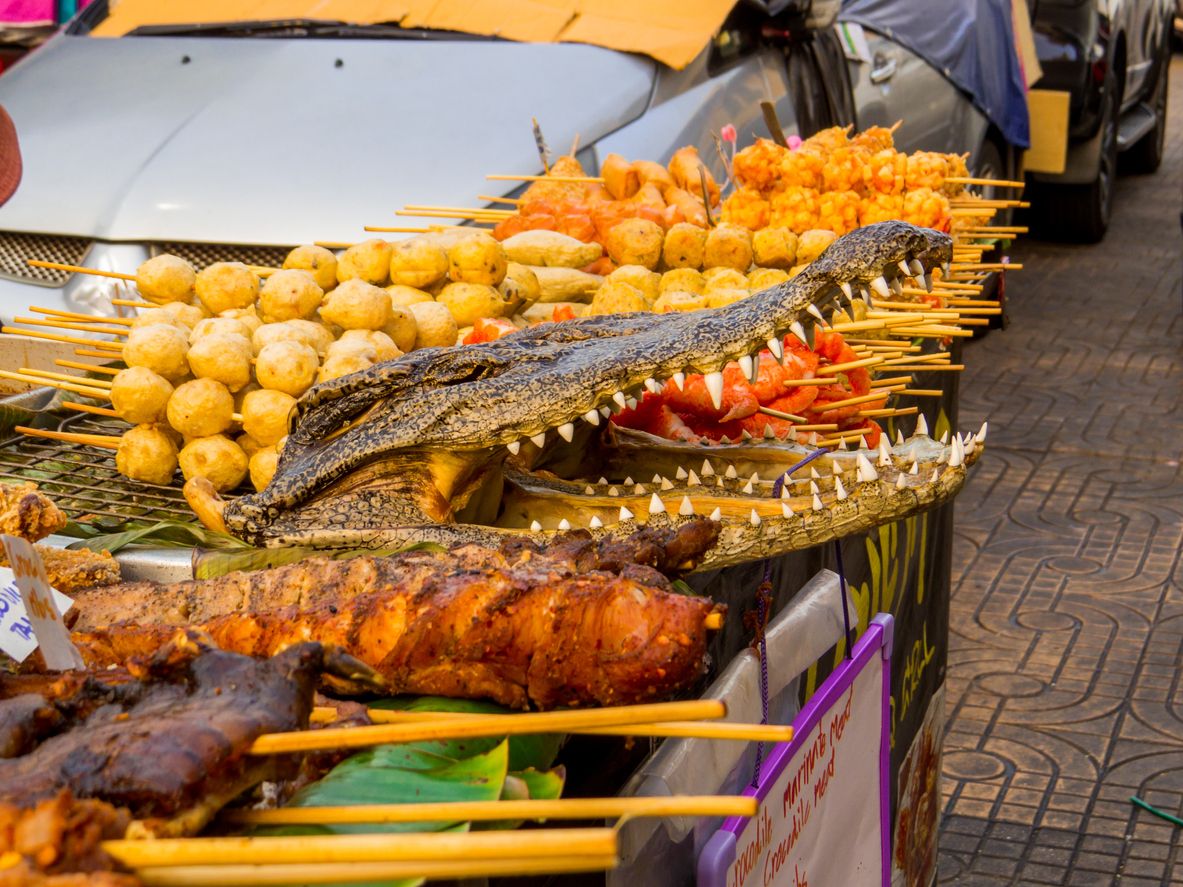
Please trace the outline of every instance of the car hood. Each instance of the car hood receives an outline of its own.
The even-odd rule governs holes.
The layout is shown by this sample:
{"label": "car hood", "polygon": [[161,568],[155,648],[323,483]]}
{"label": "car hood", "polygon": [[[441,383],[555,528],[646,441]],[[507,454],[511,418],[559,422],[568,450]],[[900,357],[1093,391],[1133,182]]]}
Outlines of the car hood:
{"label": "car hood", "polygon": [[25,166],[18,194],[0,210],[0,228],[117,240],[194,241],[288,245],[316,240],[364,240],[363,225],[426,224],[393,215],[404,204],[479,206],[475,195],[507,193],[508,182],[486,182],[486,173],[536,173],[539,167],[530,120],[537,118],[555,152],[564,153],[577,133],[585,146],[640,115],[649,101],[656,64],[643,58],[582,45],[533,45],[491,41],[157,38],[105,39],[59,35],[0,79],[0,101],[16,123]]}

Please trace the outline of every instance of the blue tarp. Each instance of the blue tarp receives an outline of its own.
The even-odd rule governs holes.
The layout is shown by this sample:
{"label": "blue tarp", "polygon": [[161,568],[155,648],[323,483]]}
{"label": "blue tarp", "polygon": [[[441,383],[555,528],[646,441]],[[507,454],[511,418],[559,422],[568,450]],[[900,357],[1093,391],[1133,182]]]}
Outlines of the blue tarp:
{"label": "blue tarp", "polygon": [[971,96],[975,104],[999,129],[1008,142],[1020,148],[1030,147],[1029,125],[1024,78],[1014,41],[1011,0],[844,0],[839,16],[840,20],[857,23],[884,35],[919,55]]}

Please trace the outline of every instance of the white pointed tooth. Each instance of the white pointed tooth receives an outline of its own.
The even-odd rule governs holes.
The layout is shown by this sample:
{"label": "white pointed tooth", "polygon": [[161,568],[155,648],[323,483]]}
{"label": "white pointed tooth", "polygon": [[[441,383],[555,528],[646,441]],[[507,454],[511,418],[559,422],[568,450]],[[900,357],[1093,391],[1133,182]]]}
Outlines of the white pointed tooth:
{"label": "white pointed tooth", "polygon": [[832,463],[833,474],[837,477],[841,475],[843,471],[840,461],[834,460]]}
{"label": "white pointed tooth", "polygon": [[633,410],[637,409],[638,401],[634,398],[629,396],[626,400],[626,405],[628,409]]}
{"label": "white pointed tooth", "polygon": [[879,453],[877,462],[880,467],[889,467],[892,463],[891,454],[884,438],[881,436],[879,444],[878,453]]}
{"label": "white pointed tooth", "polygon": [[903,286],[900,277],[892,277],[889,283],[890,287],[893,294],[898,297],[903,296]]}
{"label": "white pointed tooth", "polygon": [[607,494],[612,497],[615,497],[619,495],[619,492],[616,486],[613,485],[608,487]]}
{"label": "white pointed tooth", "polygon": [[867,458],[860,453],[856,457],[857,477],[860,482],[869,482],[878,480],[878,474]]}
{"label": "white pointed tooth", "polygon": [[843,281],[838,284],[848,300],[853,299],[853,290],[849,281]]}
{"label": "white pointed tooth", "polygon": [[939,443],[943,445],[947,444],[949,440],[949,433],[946,429],[941,435],[939,439]]}
{"label": "white pointed tooth", "polygon": [[506,445],[508,450],[511,454],[515,455],[519,454],[521,446],[521,441],[514,441]]}
{"label": "white pointed tooth", "polygon": [[701,484],[699,476],[692,470],[688,472],[687,482],[687,486],[697,486]]}
{"label": "white pointed tooth", "polygon": [[742,489],[742,492],[746,494],[752,494],[754,491],[753,483],[749,480]]}
{"label": "white pointed tooth", "polygon": [[666,491],[673,489],[674,485],[668,478],[662,477],[660,483],[661,490]]}
{"label": "white pointed tooth", "polygon": [[658,383],[654,378],[647,378],[643,383],[645,388],[650,392],[656,394],[659,392]]}
{"label": "white pointed tooth", "polygon": [[731,443],[730,438],[726,435],[722,435],[719,439],[718,443],[726,445]]}
{"label": "white pointed tooth", "polygon": [[531,442],[536,446],[540,448],[544,446],[546,438],[546,432],[544,431],[530,437]]}
{"label": "white pointed tooth", "polygon": [[752,526],[758,526],[762,523],[760,516],[755,509],[752,509],[750,515],[750,522]]}
{"label": "white pointed tooth", "polygon": [[649,504],[649,514],[656,514],[665,513],[666,509],[664,502],[655,492],[651,498]]}
{"label": "white pointed tooth", "polygon": [[898,266],[902,275],[906,277],[911,277],[913,275],[912,269],[906,260],[901,259],[898,263]]}
{"label": "white pointed tooth", "polygon": [[966,434],[963,440],[964,451],[967,456],[973,453],[976,448],[976,439],[972,433]]}
{"label": "white pointed tooth", "polygon": [[634,487],[634,495],[643,495],[647,491],[645,486],[641,484],[636,484]]}
{"label": "white pointed tooth", "polygon": [[921,413],[918,417],[915,432],[916,435],[928,436],[929,432],[927,421],[924,415]]}
{"label": "white pointed tooth", "polygon": [[704,459],[704,462],[701,471],[703,477],[711,476],[715,474],[714,468],[709,461]]}
{"label": "white pointed tooth", "polygon": [[817,470],[816,467],[811,465],[810,470],[810,477],[814,479],[820,479],[821,476]]}
{"label": "white pointed tooth", "polygon": [[818,320],[823,325],[827,324],[826,323],[824,316],[815,304],[811,303],[805,307],[809,314]]}
{"label": "white pointed tooth", "polygon": [[789,482],[785,482],[782,486],[780,495],[782,499],[787,499],[791,498],[791,494],[789,484]]}
{"label": "white pointed tooth", "polygon": [[848,448],[847,442],[844,438],[839,440],[837,449],[844,451],[849,449]]}
{"label": "white pointed tooth", "polygon": [[796,441],[798,438],[798,436],[795,428],[790,427],[790,428],[786,436],[787,440],[792,441]]}
{"label": "white pointed tooth", "polygon": [[720,508],[716,507],[712,512],[708,519],[716,522],[720,522],[722,517]]}
{"label": "white pointed tooth", "polygon": [[983,423],[980,429],[977,433],[975,437],[978,444],[983,444],[986,440],[988,428],[988,422],[983,422]]}
{"label": "white pointed tooth", "polygon": [[589,484],[589,485],[585,486],[584,493],[589,496],[597,494],[595,487]]}
{"label": "white pointed tooth", "polygon": [[617,391],[612,396],[613,399],[621,409],[625,409],[627,402],[627,398],[623,391]]}
{"label": "white pointed tooth", "polygon": [[879,276],[871,281],[871,286],[877,294],[886,299],[890,294],[890,290],[886,280],[883,276]]}
{"label": "white pointed tooth", "polygon": [[859,438],[859,449],[869,449],[869,445],[865,434],[861,434]]}
{"label": "white pointed tooth", "polygon": [[939,480],[939,469],[934,469],[930,479],[930,481],[934,483]]}
{"label": "white pointed tooth", "polygon": [[816,495],[820,492],[819,487],[816,481],[812,480],[809,482],[810,492]]}
{"label": "white pointed tooth", "polygon": [[778,361],[784,358],[783,342],[779,338],[775,337],[768,339],[767,346],[769,350]]}
{"label": "white pointed tooth", "polygon": [[847,497],[847,492],[840,479],[835,476],[835,490],[838,500],[845,500]]}
{"label": "white pointed tooth", "polygon": [[946,277],[950,276],[951,272],[951,265],[949,261],[945,261],[941,263],[941,268],[943,273]]}
{"label": "white pointed tooth", "polygon": [[662,478],[659,473],[655,473],[652,478],[651,483],[658,484],[660,483]]}
{"label": "white pointed tooth", "polygon": [[670,378],[679,390],[684,389],[685,378],[685,374],[680,371],[674,373]]}
{"label": "white pointed tooth", "polygon": [[919,461],[914,459],[909,469],[909,474],[916,476],[918,476],[919,472]]}
{"label": "white pointed tooth", "polygon": [[558,525],[558,529],[561,530],[566,531],[571,529],[571,526],[568,520],[564,518],[565,519],[561,519]]}
{"label": "white pointed tooth", "polygon": [[895,485],[896,489],[901,490],[905,488],[906,483],[904,473],[897,474],[897,479]]}
{"label": "white pointed tooth", "polygon": [[917,276],[925,273],[925,269],[920,260],[914,258],[910,260],[909,266],[912,276]]}
{"label": "white pointed tooth", "polygon": [[745,442],[752,439],[752,436],[745,427],[744,429],[741,429],[741,435],[740,439]]}
{"label": "white pointed tooth", "polygon": [[631,476],[626,476],[623,482],[623,485],[627,486],[635,483]]}
{"label": "white pointed tooth", "polygon": [[572,442],[574,435],[574,425],[571,423],[564,423],[556,428],[561,437],[568,442]]}
{"label": "white pointed tooth", "polygon": [[682,516],[690,516],[695,514],[693,504],[688,496],[684,496],[679,507],[678,514]]}
{"label": "white pointed tooth", "polygon": [[622,505],[619,512],[619,520],[623,521],[630,520],[634,518],[634,514],[626,507]]}
{"label": "white pointed tooth", "polygon": [[751,356],[746,354],[739,357],[737,362],[745,376],[750,379],[753,376],[754,362]]}
{"label": "white pointed tooth", "polygon": [[675,478],[679,480],[686,480],[688,476],[687,472],[682,466],[677,466],[675,473]]}
{"label": "white pointed tooth", "polygon": [[608,484],[608,480],[602,475],[597,482],[599,485],[604,486]]}
{"label": "white pointed tooth", "polygon": [[705,374],[704,381],[710,395],[712,403],[716,410],[721,409],[724,386],[723,376],[721,372],[717,371]]}
{"label": "white pointed tooth", "polygon": [[613,413],[612,409],[608,406],[602,406],[598,411],[603,418],[610,418]]}
{"label": "white pointed tooth", "polygon": [[776,439],[776,435],[771,426],[766,424],[764,427],[763,437],[766,439]]}
{"label": "white pointed tooth", "polygon": [[735,479],[739,476],[733,464],[728,464],[728,465],[723,475],[729,479]]}
{"label": "white pointed tooth", "polygon": [[538,532],[542,530],[541,524],[536,520],[531,522],[530,528],[532,532]]}
{"label": "white pointed tooth", "polygon": [[896,434],[896,443],[901,445],[905,443],[905,439],[901,429],[897,427]]}
{"label": "white pointed tooth", "polygon": [[597,410],[593,409],[584,414],[582,418],[588,423],[594,426],[598,426],[600,423],[600,415]]}
{"label": "white pointed tooth", "polygon": [[807,337],[803,327],[799,322],[795,321],[790,324],[790,332],[800,340],[804,344],[808,343]]}
{"label": "white pointed tooth", "polygon": [[718,476],[716,485],[720,488],[724,488],[724,479],[722,476]]}
{"label": "white pointed tooth", "polygon": [[824,507],[818,495],[815,493],[812,498],[812,504],[813,510],[817,511],[821,511]]}
{"label": "white pointed tooth", "polygon": [[920,275],[918,278],[928,293],[932,293],[934,288],[934,283],[932,274],[926,273]]}
{"label": "white pointed tooth", "polygon": [[793,512],[788,502],[782,501],[781,505],[782,511],[782,515],[787,518],[793,516]]}
{"label": "white pointed tooth", "polygon": [[964,460],[964,452],[962,444],[959,437],[955,436],[952,443],[949,456],[948,463],[950,467],[957,467],[961,465]]}
{"label": "white pointed tooth", "polygon": [[595,529],[602,528],[603,524],[601,520],[598,516],[593,516],[589,523],[589,527]]}

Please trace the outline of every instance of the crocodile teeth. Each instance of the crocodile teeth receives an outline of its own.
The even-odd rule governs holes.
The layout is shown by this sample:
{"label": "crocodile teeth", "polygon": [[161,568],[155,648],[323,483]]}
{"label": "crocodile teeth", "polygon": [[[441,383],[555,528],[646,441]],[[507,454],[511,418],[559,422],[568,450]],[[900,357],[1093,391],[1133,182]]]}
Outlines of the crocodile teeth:
{"label": "crocodile teeth", "polygon": [[530,528],[532,532],[538,532],[542,530],[541,524],[536,520],[531,522]]}
{"label": "crocodile teeth", "polygon": [[839,283],[840,288],[848,300],[853,300],[853,290],[849,281],[844,281]]}
{"label": "crocodile teeth", "polygon": [[684,516],[690,516],[695,514],[694,508],[692,503],[688,496],[684,496],[680,504],[678,514]]}
{"label": "crocodile teeth", "polygon": [[790,427],[786,437],[789,441],[796,441],[798,438],[798,436],[795,428]]}
{"label": "crocodile teeth", "polygon": [[633,519],[634,515],[628,508],[622,505],[619,512],[619,520],[623,521]]}
{"label": "crocodile teeth", "polygon": [[954,436],[949,456],[948,463],[950,467],[958,467],[964,462],[964,451],[962,443],[959,436]]}
{"label": "crocodile teeth", "polygon": [[649,508],[649,514],[657,514],[664,513],[666,510],[663,500],[655,492],[650,499]]}
{"label": "crocodile teeth", "polygon": [[835,477],[840,476],[843,472],[840,462],[836,460],[832,462],[833,473]]}
{"label": "crocodile teeth", "polygon": [[871,281],[871,286],[881,297],[886,298],[890,296],[890,290],[886,280],[883,276],[879,276]]}
{"label": "crocodile teeth", "polygon": [[763,437],[766,439],[776,439],[775,433],[770,425],[765,425],[764,428]]}
{"label": "crocodile teeth", "polygon": [[904,475],[901,473],[897,475],[897,479],[895,484],[896,490],[904,490],[906,483]]}
{"label": "crocodile teeth", "polygon": [[733,464],[728,464],[728,465],[725,471],[724,476],[729,479],[735,479],[739,476]]}
{"label": "crocodile teeth", "polygon": [[717,487],[722,488],[724,487],[724,478],[721,476],[717,476]]}
{"label": "crocodile teeth", "polygon": [[607,491],[608,495],[612,497],[615,497],[619,495],[619,492],[616,486],[610,486]]}
{"label": "crocodile teeth", "polygon": [[769,350],[777,360],[782,360],[784,355],[783,344],[779,338],[774,337],[767,340],[767,346]]}
{"label": "crocodile teeth", "polygon": [[568,520],[564,518],[565,519],[561,519],[558,525],[558,529],[561,530],[566,531],[571,529],[571,526]]}
{"label": "crocodile teeth", "polygon": [[809,483],[810,490],[812,494],[817,495],[819,492],[819,487],[816,481],[811,480]]}
{"label": "crocodile teeth", "polygon": [[603,524],[601,520],[598,516],[593,516],[589,523],[589,527],[595,529],[602,528]]}
{"label": "crocodile teeth", "polygon": [[859,449],[869,449],[869,445],[867,440],[865,434],[861,434],[859,438]]}
{"label": "crocodile teeth", "polygon": [[967,434],[963,440],[964,451],[967,456],[973,453],[976,447],[976,438],[971,434]]}
{"label": "crocodile teeth", "polygon": [[791,495],[788,483],[782,485],[780,494],[782,499],[787,499],[791,498]]}
{"label": "crocodile teeth", "polygon": [[582,416],[583,420],[594,426],[598,426],[600,423],[600,415],[598,411],[594,409],[590,410]]}
{"label": "crocodile teeth", "polygon": [[975,437],[978,444],[983,444],[986,440],[988,428],[988,422],[983,422],[983,423],[980,429],[977,433]]}
{"label": "crocodile teeth", "polygon": [[608,406],[604,406],[598,409],[602,417],[606,418],[610,418],[613,413],[612,409]]}
{"label": "crocodile teeth", "polygon": [[724,435],[719,438],[718,444],[731,444],[731,441],[729,437]]}
{"label": "crocodile teeth", "polygon": [[947,277],[951,275],[951,266],[950,262],[946,261],[941,263],[941,267],[943,274]]}
{"label": "crocodile teeth", "polygon": [[903,295],[903,287],[899,277],[892,277],[889,284],[891,291],[898,297]]}
{"label": "crocodile teeth", "polygon": [[815,466],[810,466],[810,477],[815,480],[820,479],[821,476],[817,470]]}
{"label": "crocodile teeth", "polygon": [[919,462],[914,459],[908,473],[917,477],[919,473]]}
{"label": "crocodile teeth", "polygon": [[749,480],[742,489],[742,492],[746,494],[752,494],[754,491],[753,483]]}
{"label": "crocodile teeth", "polygon": [[598,479],[597,483],[602,486],[606,486],[608,484],[608,480],[603,475]]}
{"label": "crocodile teeth", "polygon": [[896,434],[896,443],[901,445],[905,443],[905,439],[901,429],[897,427]]}
{"label": "crocodile teeth", "polygon": [[716,522],[720,522],[722,517],[720,508],[716,507],[709,517],[709,519]]}
{"label": "crocodile teeth", "polygon": [[713,406],[717,410],[721,409],[724,384],[723,376],[721,372],[717,371],[705,374],[704,381],[710,395]]}
{"label": "crocodile teeth", "polygon": [[674,488],[674,484],[667,478],[661,476],[660,483],[661,490],[666,491],[670,490]]}
{"label": "crocodile teeth", "polygon": [[752,509],[750,515],[750,522],[752,526],[759,526],[761,523],[761,519],[759,515],[755,509]]}
{"label": "crocodile teeth", "polygon": [[845,500],[848,494],[841,481],[839,478],[835,477],[835,490],[838,500]]}
{"label": "crocodile teeth", "polygon": [[812,504],[813,510],[817,511],[821,511],[824,507],[818,495],[815,493],[812,498]]}
{"label": "crocodile teeth", "polygon": [[546,438],[546,432],[544,431],[536,435],[530,437],[530,440],[536,447],[541,448],[544,446]]}
{"label": "crocodile teeth", "polygon": [[901,259],[898,263],[898,266],[901,272],[904,277],[909,277],[913,276],[913,272],[910,266],[906,260]]}
{"label": "crocodile teeth", "polygon": [[737,362],[745,376],[750,379],[753,374],[754,362],[751,356],[746,354],[739,357]]}
{"label": "crocodile teeth", "polygon": [[741,430],[741,435],[740,437],[741,441],[747,441],[752,439],[752,435],[745,428]]}
{"label": "crocodile teeth", "polygon": [[809,314],[817,319],[822,325],[826,324],[825,318],[815,304],[811,303],[805,307]]}
{"label": "crocodile teeth", "polygon": [[787,518],[793,516],[793,512],[788,502],[782,502],[781,504],[782,512],[783,516]]}
{"label": "crocodile teeth", "polygon": [[925,416],[921,413],[918,417],[915,433],[915,435],[919,435],[928,436],[929,430]]}
{"label": "crocodile teeth", "polygon": [[627,486],[635,483],[631,476],[626,476],[623,482],[623,485]]}
{"label": "crocodile teeth", "polygon": [[569,422],[558,426],[556,430],[562,438],[568,442],[572,442],[574,435],[574,424]]}
{"label": "crocodile teeth", "polygon": [[839,440],[838,444],[837,449],[844,451],[848,450],[848,446],[847,442],[844,438]]}
{"label": "crocodile teeth", "polygon": [[655,473],[651,481],[652,483],[656,484],[660,483],[662,478],[660,474]]}
{"label": "crocodile teeth", "polygon": [[687,486],[697,486],[701,484],[701,482],[697,474],[692,470],[688,472],[687,481]]}
{"label": "crocodile teeth", "polygon": [[939,439],[939,443],[943,445],[947,444],[949,440],[949,434],[948,429],[941,434],[941,436]]}
{"label": "crocodile teeth", "polygon": [[615,401],[622,410],[626,407],[627,401],[626,396],[623,391],[617,391],[612,396],[613,401]]}
{"label": "crocodile teeth", "polygon": [[636,484],[634,487],[634,495],[643,495],[647,490],[645,486],[641,484]]}
{"label": "crocodile teeth", "polygon": [[645,388],[650,392],[656,394],[661,393],[658,384],[654,378],[647,378],[643,383]]}
{"label": "crocodile teeth", "polygon": [[709,461],[704,459],[704,462],[701,471],[703,477],[711,476],[715,474],[713,467]]}
{"label": "crocodile teeth", "polygon": [[928,293],[932,293],[934,288],[933,281],[933,276],[930,274],[923,274],[919,276],[919,278]]}
{"label": "crocodile teeth", "polygon": [[688,475],[686,470],[680,466],[678,466],[675,473],[675,478],[679,480],[683,480],[687,479]]}
{"label": "crocodile teeth", "polygon": [[799,322],[795,321],[790,324],[790,332],[800,340],[804,344],[808,345],[808,340],[803,326]]}
{"label": "crocodile teeth", "polygon": [[890,451],[887,446],[885,441],[881,436],[879,444],[879,448],[878,465],[881,467],[888,467],[892,465],[892,461]]}
{"label": "crocodile teeth", "polygon": [[910,268],[913,276],[918,276],[925,273],[924,265],[917,259],[912,259],[910,262]]}
{"label": "crocodile teeth", "polygon": [[507,443],[507,448],[511,454],[515,455],[519,454],[521,446],[520,441],[514,441],[508,444]]}
{"label": "crocodile teeth", "polygon": [[679,390],[683,390],[685,381],[685,374],[679,371],[674,373],[670,378]]}
{"label": "crocodile teeth", "polygon": [[637,409],[638,401],[634,398],[629,396],[626,400],[626,405],[628,409],[633,410]]}
{"label": "crocodile teeth", "polygon": [[585,487],[584,491],[585,495],[591,496],[596,494],[596,488],[589,484]]}
{"label": "crocodile teeth", "polygon": [[860,482],[869,482],[878,480],[878,474],[867,458],[860,453],[856,457],[857,477]]}

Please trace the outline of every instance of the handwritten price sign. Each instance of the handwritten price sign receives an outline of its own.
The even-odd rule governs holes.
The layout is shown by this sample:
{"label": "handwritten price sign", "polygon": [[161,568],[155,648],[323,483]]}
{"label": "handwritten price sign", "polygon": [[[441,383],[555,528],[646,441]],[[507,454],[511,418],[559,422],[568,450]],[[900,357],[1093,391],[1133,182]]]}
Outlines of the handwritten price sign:
{"label": "handwritten price sign", "polygon": [[73,605],[71,599],[52,588],[48,581],[42,560],[31,544],[17,537],[0,535],[12,569],[0,568],[0,648],[19,663],[40,646],[47,667],[54,670],[82,668],[84,664],[80,655],[72,643],[61,615]]}

